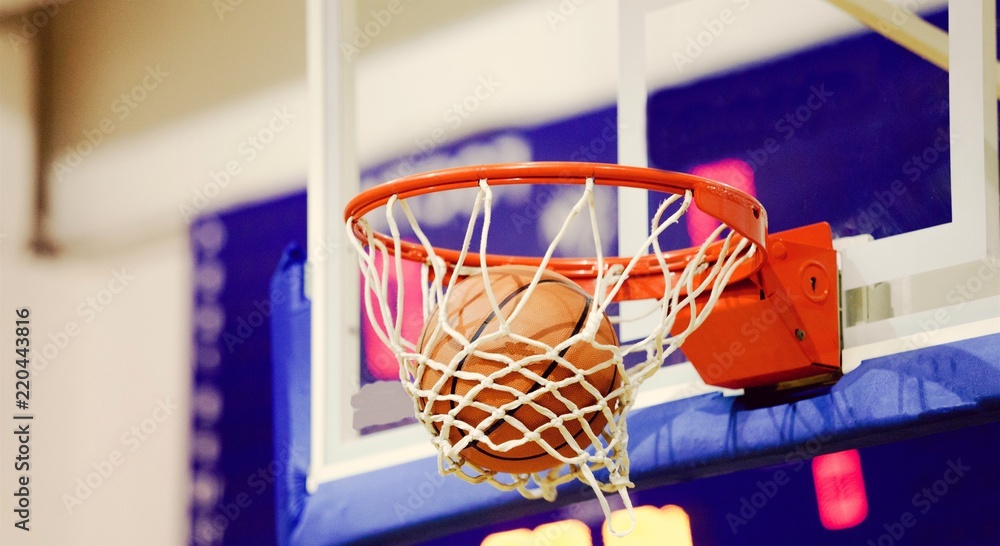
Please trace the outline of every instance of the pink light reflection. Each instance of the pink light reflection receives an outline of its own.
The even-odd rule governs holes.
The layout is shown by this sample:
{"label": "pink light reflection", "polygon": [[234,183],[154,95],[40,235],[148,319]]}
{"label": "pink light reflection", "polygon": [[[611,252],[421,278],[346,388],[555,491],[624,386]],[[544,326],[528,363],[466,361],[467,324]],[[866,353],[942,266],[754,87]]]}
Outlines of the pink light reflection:
{"label": "pink light reflection", "polygon": [[[728,158],[713,162],[702,164],[691,169],[691,174],[723,183],[743,191],[752,196],[756,197],[756,189],[754,181],[754,173],[750,165],[740,159]],[[696,205],[692,205],[685,215],[687,228],[692,245],[699,245],[706,240],[720,224],[719,221],[700,210]]]}

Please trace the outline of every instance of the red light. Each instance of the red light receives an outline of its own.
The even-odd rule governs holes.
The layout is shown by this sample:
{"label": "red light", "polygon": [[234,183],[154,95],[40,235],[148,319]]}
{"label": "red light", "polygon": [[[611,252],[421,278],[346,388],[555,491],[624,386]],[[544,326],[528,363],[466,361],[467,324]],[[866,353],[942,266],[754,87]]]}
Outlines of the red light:
{"label": "red light", "polygon": [[853,527],[863,522],[868,513],[868,505],[861,465],[860,456],[857,450],[850,450],[817,457],[811,462],[821,524],[828,530],[838,530]]}

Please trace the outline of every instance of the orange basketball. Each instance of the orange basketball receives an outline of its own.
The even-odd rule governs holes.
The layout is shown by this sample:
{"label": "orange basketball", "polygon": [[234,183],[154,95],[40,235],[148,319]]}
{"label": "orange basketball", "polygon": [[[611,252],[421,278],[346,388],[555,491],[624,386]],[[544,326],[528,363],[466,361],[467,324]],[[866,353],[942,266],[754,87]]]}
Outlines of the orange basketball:
{"label": "orange basketball", "polygon": [[[503,416],[482,431],[496,445],[525,436],[509,419],[517,419],[529,430],[539,432],[541,440],[528,442],[501,453],[480,442],[471,442],[461,453],[465,459],[484,469],[512,473],[540,472],[562,464],[538,443],[543,440],[565,457],[575,456],[576,452],[557,427],[537,430],[551,419],[529,404],[520,404],[504,412]],[[593,304],[592,298],[577,285],[562,275],[545,271],[521,311],[510,324],[510,332],[554,347],[582,331]],[[451,286],[446,316],[450,325],[472,342],[499,331],[499,321],[493,312],[481,275],[474,275]],[[592,444],[583,427],[587,425],[597,437],[606,425],[606,417],[595,405],[599,399],[579,382],[571,382],[558,389],[558,394],[582,409],[590,407],[582,416],[585,424],[572,416],[572,409],[550,391],[537,395],[534,402],[558,416],[565,416],[563,426],[583,449]],[[582,340],[561,351],[563,358],[585,374],[584,379],[604,397],[620,386],[621,378],[611,350],[596,347],[586,340]],[[504,266],[489,269],[489,280],[500,311],[508,317],[520,302],[537,270],[523,266]],[[449,364],[464,347],[438,327],[438,312],[436,308],[428,318],[419,342],[419,352],[443,364]],[[505,354],[515,360],[546,353],[541,349],[507,335],[481,343],[477,350],[487,353]],[[575,372],[552,358],[525,363],[523,368],[551,381],[561,381],[574,376]],[[456,370],[488,375],[507,367],[505,363],[470,354],[457,363]],[[517,370],[495,379],[494,385],[508,387],[525,394],[535,393],[542,385]],[[517,399],[517,394],[490,386],[480,391],[474,400],[495,409]],[[465,395],[482,380],[448,377],[436,391],[437,395]],[[476,427],[493,412],[468,405],[458,412],[456,419]],[[605,315],[595,337],[596,343],[618,346],[615,330]],[[414,379],[421,389],[432,390],[442,377],[442,372],[426,366],[422,376]],[[431,412],[439,416],[458,407],[457,401],[436,399]],[[461,441],[467,432],[453,426],[449,435],[451,444]],[[418,399],[418,406],[422,411],[428,402],[427,398]],[[607,403],[613,413],[616,409],[617,399]],[[434,423],[439,433],[442,425]]]}

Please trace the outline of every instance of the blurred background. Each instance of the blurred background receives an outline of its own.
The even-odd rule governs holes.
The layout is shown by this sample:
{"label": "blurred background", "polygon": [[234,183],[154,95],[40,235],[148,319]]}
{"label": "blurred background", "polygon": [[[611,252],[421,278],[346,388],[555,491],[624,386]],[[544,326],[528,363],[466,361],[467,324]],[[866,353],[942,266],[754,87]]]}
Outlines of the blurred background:
{"label": "blurred background", "polygon": [[[304,194],[309,158],[305,1],[271,0],[0,0],[0,318],[0,342],[5,356],[14,345],[13,310],[28,308],[31,314],[31,533],[12,528],[16,474],[7,471],[19,444],[7,431],[14,388],[11,360],[0,360],[0,492],[0,541],[4,544],[100,544],[269,543],[273,541],[272,455],[270,345],[262,303],[268,297],[267,279],[291,233],[304,243]],[[413,154],[423,158],[419,170],[436,167],[423,142],[439,128],[445,128],[444,157],[461,162],[506,128],[536,144],[532,158],[615,161],[614,138],[603,137],[616,98],[616,2],[609,0],[427,0],[404,5],[406,11],[343,55],[358,57],[358,154],[366,184],[379,182]],[[859,24],[819,0],[812,26],[781,19],[787,33],[741,25],[689,67],[671,57],[727,4],[742,7],[750,1],[706,2],[686,30],[657,36],[670,43],[649,56],[651,89],[692,82],[716,71],[864,31]],[[527,21],[551,64],[564,70],[518,74],[518,39],[503,24]],[[661,115],[702,127],[696,109],[705,88],[690,86],[652,102]],[[441,114],[495,73],[503,89],[480,110],[455,125]],[[777,132],[769,123],[807,97],[790,92],[743,135],[755,146]],[[476,33],[502,37],[484,46],[492,57],[477,66],[446,40],[474,40]],[[391,0],[356,0],[360,29],[384,12]],[[712,147],[703,156],[655,158],[680,171],[723,153]],[[774,471],[762,470],[718,485],[720,492],[741,483],[745,492]],[[778,20],[784,7],[776,1],[754,3],[757,18]],[[242,492],[252,495],[243,517],[226,512]],[[774,521],[759,519],[762,544],[782,521],[776,510]],[[822,119],[798,134],[794,144],[826,131]],[[473,544],[511,523],[456,538]],[[705,128],[704,143],[732,127],[725,121]],[[839,229],[847,235],[857,203],[848,202]],[[900,153],[922,150],[935,135],[917,137],[914,150],[900,145]],[[750,145],[741,141],[721,155],[741,156]],[[943,73],[924,78],[922,71],[913,78],[941,87]],[[676,502],[678,498],[649,493],[649,503]],[[804,479],[799,498],[812,499],[811,483]],[[701,485],[671,491],[695,498]],[[716,521],[700,525],[726,530],[725,513]],[[826,106],[827,118],[843,119],[837,106]],[[918,229],[892,221],[886,231]],[[832,192],[813,191],[810,198],[823,202]],[[449,62],[464,69],[449,81]],[[929,10],[944,2],[927,0],[917,7]],[[762,200],[780,197],[762,185]],[[772,156],[772,165],[798,153]],[[777,222],[806,223],[793,215]],[[507,68],[485,74],[485,65]],[[731,100],[752,111],[754,104]]]}

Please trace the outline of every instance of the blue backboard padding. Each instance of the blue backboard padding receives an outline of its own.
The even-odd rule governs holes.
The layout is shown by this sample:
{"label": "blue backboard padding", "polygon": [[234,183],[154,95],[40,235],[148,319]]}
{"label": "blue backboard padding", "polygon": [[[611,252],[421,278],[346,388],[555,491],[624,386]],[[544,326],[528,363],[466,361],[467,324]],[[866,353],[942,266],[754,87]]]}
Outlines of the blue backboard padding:
{"label": "blue backboard padding", "polygon": [[[635,411],[629,416],[631,475],[640,488],[782,462],[799,457],[888,442],[1000,419],[1000,333],[868,360],[826,392],[804,400],[760,408],[747,408],[741,399],[709,394]],[[290,490],[278,494],[280,522],[278,528],[289,533],[281,543],[303,545],[426,538],[467,525],[476,526],[552,507],[544,501],[527,501],[515,493],[503,493],[487,485],[470,485],[454,477],[437,476],[435,459],[426,459],[322,484],[312,496],[305,493],[306,451],[295,451],[286,485]],[[294,397],[276,392],[276,421],[276,445],[308,446],[308,303],[301,298],[301,267],[292,266],[305,258],[296,248],[283,261],[274,288],[292,291],[285,300],[298,303],[294,310],[284,304],[274,312],[275,346],[286,349],[275,353],[275,389],[294,389]],[[571,483],[562,494],[561,502],[580,500],[590,490]]]}
{"label": "blue backboard padding", "polygon": [[[490,520],[503,519],[527,513],[535,503],[522,498],[517,492],[505,493],[488,486],[469,484],[453,476],[443,477],[437,474],[435,459],[425,459],[403,464],[388,470],[370,473],[323,484],[308,500],[290,544],[299,546],[350,543],[365,539],[383,544],[395,532],[412,538],[431,536],[432,532],[412,530],[460,518],[469,518],[466,524],[478,525],[487,522],[478,514],[490,514]],[[549,508],[548,503],[542,502],[533,509]]]}
{"label": "blue backboard padding", "polygon": [[792,403],[757,409],[746,408],[741,398],[707,395],[685,399],[634,413],[629,420],[631,442],[629,448],[633,476],[640,481],[647,474],[677,479],[684,476],[695,477],[783,462],[805,453],[828,452],[888,442],[1000,418],[1000,333],[906,352],[864,361],[858,369],[846,375],[824,394]]}
{"label": "blue backboard padding", "polygon": [[303,286],[305,255],[301,248],[293,244],[287,248],[278,265],[271,282],[271,291],[274,308],[271,326],[273,343],[272,348],[273,413],[274,439],[273,453],[281,465],[281,472],[276,472],[275,501],[277,544],[287,546],[293,523],[298,520],[305,500],[305,478],[308,472],[310,447],[310,366],[301,364],[310,362],[310,305],[304,294]]}

